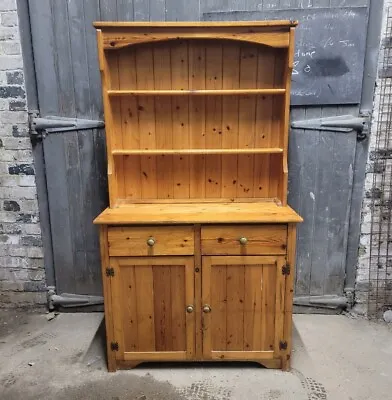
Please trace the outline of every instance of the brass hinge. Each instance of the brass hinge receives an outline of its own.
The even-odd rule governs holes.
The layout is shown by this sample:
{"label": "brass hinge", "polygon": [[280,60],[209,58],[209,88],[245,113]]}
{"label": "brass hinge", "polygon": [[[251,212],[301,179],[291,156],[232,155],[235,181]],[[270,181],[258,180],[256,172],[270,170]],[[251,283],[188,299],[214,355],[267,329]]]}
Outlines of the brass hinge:
{"label": "brass hinge", "polygon": [[285,341],[280,341],[279,344],[279,349],[282,350],[286,350],[287,348],[287,342]]}
{"label": "brass hinge", "polygon": [[119,349],[119,347],[118,342],[111,342],[111,350],[114,351],[118,351]]}
{"label": "brass hinge", "polygon": [[111,277],[115,276],[114,275],[114,269],[110,267],[106,268],[106,276]]}
{"label": "brass hinge", "polygon": [[282,275],[290,275],[290,266],[291,265],[287,264],[286,265],[282,267]]}

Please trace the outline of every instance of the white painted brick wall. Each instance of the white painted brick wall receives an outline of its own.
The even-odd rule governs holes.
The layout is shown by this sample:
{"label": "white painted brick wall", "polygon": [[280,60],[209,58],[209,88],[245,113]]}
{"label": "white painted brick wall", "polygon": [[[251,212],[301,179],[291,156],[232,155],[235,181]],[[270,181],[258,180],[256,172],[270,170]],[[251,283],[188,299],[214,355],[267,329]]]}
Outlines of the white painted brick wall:
{"label": "white painted brick wall", "polygon": [[35,175],[31,145],[28,135],[26,97],[24,83],[22,57],[18,26],[18,20],[15,0],[0,0],[0,7],[0,307],[10,307],[43,305],[46,301],[42,241],[39,220]]}
{"label": "white painted brick wall", "polygon": [[[382,82],[379,75],[376,82],[373,114],[372,118],[369,155],[365,184],[365,195],[362,207],[361,233],[356,283],[356,303],[355,310],[362,314],[367,314],[370,316],[378,316],[374,313],[376,304],[374,297],[376,293],[375,286],[371,281],[376,278],[380,281],[389,280],[392,282],[392,277],[386,276],[385,258],[382,258],[383,262],[378,265],[370,259],[371,251],[375,254],[385,255],[387,249],[388,223],[382,223],[381,234],[379,238],[373,235],[373,244],[371,240],[371,235],[372,223],[383,217],[380,207],[371,208],[372,200],[380,197],[384,200],[390,200],[387,193],[381,191],[382,172],[379,167],[383,165],[378,160],[381,155],[375,153],[377,136],[382,144],[387,126],[383,123],[379,124],[378,115],[379,116],[381,96],[388,96],[383,98],[385,103],[385,98],[390,98],[390,104],[386,104],[384,111],[390,112],[392,104],[391,88],[382,91]],[[387,18],[387,9],[392,7],[392,0],[385,0],[384,7],[383,20],[381,30],[381,43],[385,41],[385,37]],[[384,175],[383,186],[387,188],[392,179],[390,172]],[[379,55],[379,74],[381,69],[384,53],[382,48]],[[388,157],[387,166],[392,166],[392,148],[391,153]],[[386,292],[382,291],[382,296],[380,291],[377,295],[381,300]]]}

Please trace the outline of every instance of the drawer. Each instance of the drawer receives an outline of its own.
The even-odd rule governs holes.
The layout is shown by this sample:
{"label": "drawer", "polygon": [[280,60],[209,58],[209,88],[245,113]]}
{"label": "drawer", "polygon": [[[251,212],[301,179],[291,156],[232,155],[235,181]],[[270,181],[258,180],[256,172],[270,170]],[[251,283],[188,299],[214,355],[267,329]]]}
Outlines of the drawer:
{"label": "drawer", "polygon": [[201,247],[203,255],[279,255],[286,254],[287,225],[281,224],[266,225],[214,225],[202,227],[201,236]]}
{"label": "drawer", "polygon": [[109,227],[108,232],[109,256],[147,256],[170,255],[194,255],[194,232],[192,226],[180,226],[146,227]]}

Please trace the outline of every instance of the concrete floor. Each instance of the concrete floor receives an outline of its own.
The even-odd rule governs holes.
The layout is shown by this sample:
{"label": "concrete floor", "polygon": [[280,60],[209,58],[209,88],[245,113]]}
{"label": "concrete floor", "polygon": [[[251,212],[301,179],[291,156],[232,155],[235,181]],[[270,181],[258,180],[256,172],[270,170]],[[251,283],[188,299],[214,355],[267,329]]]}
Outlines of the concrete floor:
{"label": "concrete floor", "polygon": [[392,327],[359,319],[354,319],[343,316],[295,315],[293,370],[289,373],[273,370],[267,370],[253,364],[172,364],[144,365],[130,371],[122,371],[112,374],[106,372],[102,339],[100,334],[102,314],[61,314],[49,322],[46,315],[3,311],[0,315],[0,400],[16,399],[119,400],[153,400],[157,399],[174,400],[230,400],[234,399],[249,400],[365,400],[392,399]]}

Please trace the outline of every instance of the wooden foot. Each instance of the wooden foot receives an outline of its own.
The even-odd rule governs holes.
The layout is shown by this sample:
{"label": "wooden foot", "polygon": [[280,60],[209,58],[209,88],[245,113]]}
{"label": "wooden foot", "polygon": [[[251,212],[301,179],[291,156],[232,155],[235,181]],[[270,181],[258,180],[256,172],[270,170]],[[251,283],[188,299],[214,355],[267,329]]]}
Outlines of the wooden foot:
{"label": "wooden foot", "polygon": [[291,368],[291,358],[290,354],[287,354],[282,356],[282,362],[281,369],[284,371],[289,371]]}
{"label": "wooden foot", "polygon": [[273,369],[280,369],[282,364],[280,359],[270,359],[272,360],[267,360],[257,361],[260,365],[266,368]]}
{"label": "wooden foot", "polygon": [[132,369],[136,367],[143,362],[139,361],[118,361],[117,364],[119,369]]}
{"label": "wooden foot", "polygon": [[114,352],[109,349],[108,348],[107,355],[107,364],[108,372],[115,372],[117,369],[117,365],[115,356]]}

